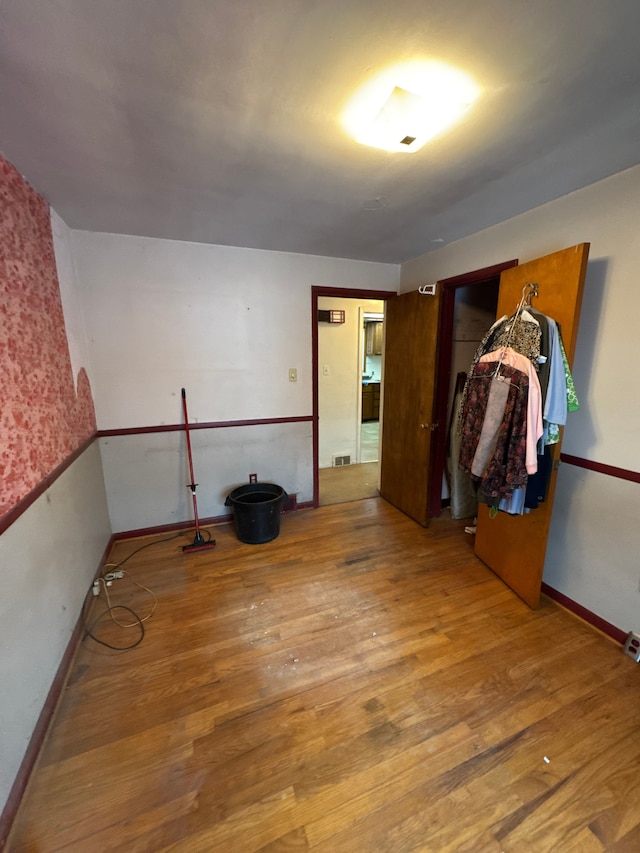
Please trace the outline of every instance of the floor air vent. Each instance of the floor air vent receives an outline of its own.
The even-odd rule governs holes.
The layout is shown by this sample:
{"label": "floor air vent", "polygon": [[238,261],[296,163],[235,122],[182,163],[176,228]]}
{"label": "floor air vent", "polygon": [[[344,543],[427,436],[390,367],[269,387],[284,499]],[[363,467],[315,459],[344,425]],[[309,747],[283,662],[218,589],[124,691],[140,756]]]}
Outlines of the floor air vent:
{"label": "floor air vent", "polygon": [[340,467],[352,464],[351,463],[351,459],[350,455],[334,455],[332,458],[332,463],[333,467]]}

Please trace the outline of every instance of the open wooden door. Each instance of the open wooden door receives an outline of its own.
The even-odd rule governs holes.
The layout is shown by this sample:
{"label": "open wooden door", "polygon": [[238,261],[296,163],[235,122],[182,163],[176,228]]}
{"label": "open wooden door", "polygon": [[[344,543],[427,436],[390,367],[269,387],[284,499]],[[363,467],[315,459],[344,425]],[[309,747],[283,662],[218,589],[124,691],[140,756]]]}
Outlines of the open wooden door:
{"label": "open wooden door", "polygon": [[434,395],[440,295],[424,295],[414,291],[388,300],[385,315],[385,346],[380,495],[423,526],[428,524],[428,476],[432,433],[436,426],[432,422],[434,407]]}
{"label": "open wooden door", "polygon": [[[550,481],[546,500],[528,514],[521,516],[513,516],[499,512],[495,518],[490,518],[486,504],[479,507],[475,548],[475,553],[533,609],[538,605],[554,496],[557,472],[561,447],[560,443],[552,447],[554,468]],[[532,306],[557,321],[560,325],[568,362],[572,365],[576,342],[589,247],[587,242],[506,270],[501,274],[497,317],[515,312],[526,282],[539,284],[538,296],[533,299]]]}

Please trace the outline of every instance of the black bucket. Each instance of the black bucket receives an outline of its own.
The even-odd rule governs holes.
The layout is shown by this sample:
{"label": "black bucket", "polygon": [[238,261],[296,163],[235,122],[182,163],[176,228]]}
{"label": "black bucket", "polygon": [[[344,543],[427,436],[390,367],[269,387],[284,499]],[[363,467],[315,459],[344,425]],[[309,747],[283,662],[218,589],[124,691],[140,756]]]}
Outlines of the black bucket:
{"label": "black bucket", "polygon": [[278,485],[267,483],[250,483],[234,489],[226,498],[225,505],[233,507],[234,520],[238,539],[246,544],[260,544],[270,541],[278,536],[280,531],[280,525],[281,503],[289,497],[284,489]]}

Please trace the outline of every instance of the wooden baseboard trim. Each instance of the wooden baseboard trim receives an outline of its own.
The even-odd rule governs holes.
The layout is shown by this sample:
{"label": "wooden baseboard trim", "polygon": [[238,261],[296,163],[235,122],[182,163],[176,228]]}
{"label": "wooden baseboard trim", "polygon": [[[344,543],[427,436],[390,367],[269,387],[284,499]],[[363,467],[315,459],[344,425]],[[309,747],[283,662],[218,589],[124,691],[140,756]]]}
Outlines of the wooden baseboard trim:
{"label": "wooden baseboard trim", "polygon": [[[114,541],[118,541],[156,535],[164,533],[176,532],[189,529],[194,528],[194,524],[193,520],[179,522],[118,532],[114,534]],[[207,527],[231,522],[234,517],[230,514],[221,516],[203,518],[199,519],[200,527],[206,528]]]}
{"label": "wooden baseboard trim", "polygon": [[[113,535],[113,540],[118,541],[156,535],[160,534],[192,529],[195,526],[192,520],[185,521],[162,525],[119,532]],[[203,518],[199,519],[200,527],[204,528],[233,522],[233,513],[219,516]],[[313,502],[306,502],[298,503],[297,500],[292,505],[284,509],[285,514],[303,509],[313,508]]]}
{"label": "wooden baseboard trim", "polygon": [[542,592],[581,619],[616,641],[622,645],[626,642],[627,633],[581,605],[562,593],[547,584],[542,582]]}
{"label": "wooden baseboard trim", "polygon": [[308,501],[304,502],[297,502],[296,505],[295,510],[308,509],[316,508],[313,502],[314,501]]}
{"label": "wooden baseboard trim", "polygon": [[[84,616],[91,593],[90,587],[87,592],[79,615],[49,690],[5,805],[0,816],[0,851],[4,850],[30,779],[55,714],[83,635],[84,623]],[[114,539],[112,534],[105,548],[94,577],[99,575],[111,549]]]}

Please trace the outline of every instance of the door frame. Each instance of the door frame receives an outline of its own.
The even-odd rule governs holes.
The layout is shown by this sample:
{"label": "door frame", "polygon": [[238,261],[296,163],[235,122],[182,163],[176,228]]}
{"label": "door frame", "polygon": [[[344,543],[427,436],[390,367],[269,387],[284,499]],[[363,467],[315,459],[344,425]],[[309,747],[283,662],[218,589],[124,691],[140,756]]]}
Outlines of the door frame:
{"label": "door frame", "polygon": [[313,508],[319,508],[319,386],[318,371],[319,367],[318,344],[318,301],[320,296],[327,296],[337,298],[372,299],[386,301],[397,296],[396,291],[387,291],[360,289],[339,288],[327,286],[312,286],[311,290],[312,353],[312,413],[313,475]]}
{"label": "door frame", "polygon": [[495,283],[499,286],[501,272],[518,265],[518,259],[511,259],[497,264],[438,281],[436,286],[442,289],[438,325],[438,350],[435,386],[433,422],[439,425],[434,434],[428,477],[429,498],[427,511],[430,518],[439,517],[442,512],[442,479],[444,472],[446,456],[450,380],[453,352],[453,331],[456,291],[465,286]]}

